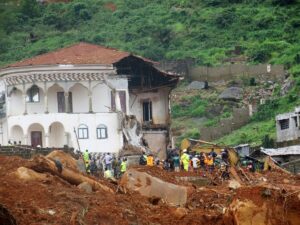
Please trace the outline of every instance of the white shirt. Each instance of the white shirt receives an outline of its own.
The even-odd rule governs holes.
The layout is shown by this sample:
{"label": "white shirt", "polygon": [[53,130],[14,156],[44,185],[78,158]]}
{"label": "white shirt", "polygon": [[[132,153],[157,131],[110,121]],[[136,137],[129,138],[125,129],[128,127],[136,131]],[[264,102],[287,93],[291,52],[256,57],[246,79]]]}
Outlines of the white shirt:
{"label": "white shirt", "polygon": [[200,161],[199,160],[197,157],[193,157],[192,160],[193,164],[193,168],[198,168],[198,164],[196,164]]}

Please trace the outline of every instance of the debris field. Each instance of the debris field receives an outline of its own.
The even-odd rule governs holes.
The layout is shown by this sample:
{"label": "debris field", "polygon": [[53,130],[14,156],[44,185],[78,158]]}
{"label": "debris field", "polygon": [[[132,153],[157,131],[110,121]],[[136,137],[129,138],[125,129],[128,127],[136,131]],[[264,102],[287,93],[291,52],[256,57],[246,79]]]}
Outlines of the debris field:
{"label": "debris field", "polygon": [[[204,179],[199,172],[169,172],[157,167],[143,167],[139,166],[130,168],[120,181],[112,181],[101,178],[96,178],[83,174],[76,169],[76,160],[69,155],[57,151],[46,157],[37,156],[29,161],[18,157],[0,157],[0,224],[11,225],[41,225],[58,224],[62,225],[133,224],[209,224],[223,225],[277,224],[295,225],[300,224],[300,177],[275,170],[259,173],[251,173],[246,171],[242,173],[238,170],[237,174],[240,178],[240,183],[233,179],[226,181],[215,180],[214,175],[205,178],[207,183],[189,182],[195,178]],[[128,188],[129,179],[124,179],[131,176],[130,171],[137,171],[141,174],[146,174],[154,178],[163,186],[173,185],[177,185],[186,188],[187,197],[185,204],[180,206],[172,204],[162,197],[152,196],[147,193],[155,193],[150,188],[161,188],[151,186],[151,180],[146,182],[147,194],[139,194],[141,184],[137,183],[133,184],[134,188]],[[58,157],[63,165],[63,170],[60,172],[50,166]],[[84,182],[78,185],[83,180]]]}

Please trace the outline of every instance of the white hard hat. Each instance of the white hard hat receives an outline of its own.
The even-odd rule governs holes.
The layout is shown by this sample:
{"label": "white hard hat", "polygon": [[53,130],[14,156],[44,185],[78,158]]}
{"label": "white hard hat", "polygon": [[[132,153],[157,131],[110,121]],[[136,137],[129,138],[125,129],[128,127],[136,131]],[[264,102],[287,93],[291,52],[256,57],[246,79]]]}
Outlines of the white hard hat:
{"label": "white hard hat", "polygon": [[187,152],[187,149],[184,149],[183,151],[184,153]]}

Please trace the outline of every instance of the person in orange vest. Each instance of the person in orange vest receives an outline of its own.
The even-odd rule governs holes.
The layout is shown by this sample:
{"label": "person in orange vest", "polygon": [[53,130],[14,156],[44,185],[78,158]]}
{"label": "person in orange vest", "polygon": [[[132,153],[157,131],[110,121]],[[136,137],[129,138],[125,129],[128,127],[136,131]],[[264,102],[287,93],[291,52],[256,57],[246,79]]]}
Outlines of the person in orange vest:
{"label": "person in orange vest", "polygon": [[208,155],[207,160],[207,166],[210,173],[212,173],[214,169],[214,160],[212,156],[210,155]]}
{"label": "person in orange vest", "polygon": [[147,157],[147,166],[153,166],[154,164],[154,159],[152,154],[149,154]]}

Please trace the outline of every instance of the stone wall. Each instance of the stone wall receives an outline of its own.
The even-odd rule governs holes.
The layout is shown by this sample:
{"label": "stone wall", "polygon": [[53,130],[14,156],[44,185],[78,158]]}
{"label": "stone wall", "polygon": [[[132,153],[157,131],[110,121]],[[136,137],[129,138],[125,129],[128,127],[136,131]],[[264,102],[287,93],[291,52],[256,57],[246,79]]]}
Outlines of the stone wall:
{"label": "stone wall", "polygon": [[248,108],[235,108],[237,109],[233,109],[233,113],[232,117],[223,119],[221,119],[218,126],[210,127],[204,127],[200,129],[201,140],[202,139],[207,141],[211,141],[219,138],[230,133],[235,130],[238,129],[248,123],[250,117]]}
{"label": "stone wall", "polygon": [[74,149],[72,148],[54,148],[56,149],[50,148],[32,148],[28,146],[21,146],[18,145],[14,146],[1,146],[0,149],[0,155],[9,156],[18,156],[26,159],[30,159],[31,158],[35,155],[41,154],[42,155],[46,155],[50,153],[51,151],[56,150],[61,150],[74,156]]}
{"label": "stone wall", "polygon": [[274,80],[283,79],[285,71],[283,65],[275,65],[261,64],[257,65],[235,64],[230,65],[226,65],[217,67],[213,67],[201,66],[190,69],[187,77],[191,80],[201,81],[216,82],[222,80],[227,81],[238,78],[244,77],[248,78],[253,77],[268,80]]}

